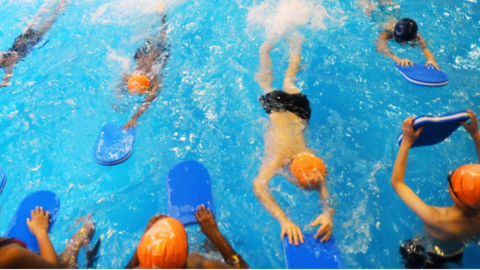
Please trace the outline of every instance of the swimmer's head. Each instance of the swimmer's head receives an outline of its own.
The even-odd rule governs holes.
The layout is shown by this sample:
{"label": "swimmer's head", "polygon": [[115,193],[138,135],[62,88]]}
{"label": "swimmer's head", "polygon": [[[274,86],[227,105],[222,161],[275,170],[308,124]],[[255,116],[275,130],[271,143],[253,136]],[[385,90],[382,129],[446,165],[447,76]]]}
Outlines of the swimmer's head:
{"label": "swimmer's head", "polygon": [[313,154],[304,152],[295,156],[290,165],[289,168],[290,171],[297,180],[299,185],[307,189],[313,189],[318,187],[321,182],[325,179],[327,175],[327,171],[324,164],[322,160]]}
{"label": "swimmer's head", "polygon": [[413,19],[408,18],[404,18],[404,19],[399,20],[395,26],[394,31],[394,36],[396,41],[400,43],[411,42],[409,41],[414,41],[417,39],[417,35],[418,27],[416,23]]}
{"label": "swimmer's head", "polygon": [[136,94],[145,94],[147,91],[150,85],[150,81],[146,76],[142,75],[133,75],[128,81],[127,85],[129,90],[129,93],[133,95]]}
{"label": "swimmer's head", "polygon": [[188,251],[188,241],[186,232],[184,226],[176,219],[168,217],[163,217],[154,224],[144,235],[140,241],[137,250],[137,254],[141,268],[146,269],[160,268],[167,269],[179,269],[184,267],[187,259]]}
{"label": "swimmer's head", "polygon": [[467,165],[463,165],[456,170],[450,173],[448,177],[449,185],[449,192],[455,203],[464,209],[480,210],[480,164],[471,164]]}

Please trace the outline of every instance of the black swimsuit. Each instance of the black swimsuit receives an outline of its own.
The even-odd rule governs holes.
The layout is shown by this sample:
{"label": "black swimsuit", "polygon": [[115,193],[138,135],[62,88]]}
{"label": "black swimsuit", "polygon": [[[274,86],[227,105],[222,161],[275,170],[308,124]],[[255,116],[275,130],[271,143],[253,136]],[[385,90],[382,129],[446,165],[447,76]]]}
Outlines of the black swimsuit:
{"label": "black swimsuit", "polygon": [[30,28],[21,35],[16,38],[12,46],[9,50],[10,51],[16,52],[20,57],[24,57],[33,50],[33,49],[40,41],[43,35],[38,31],[33,30]]}
{"label": "black swimsuit", "polygon": [[291,94],[279,90],[275,90],[259,98],[260,102],[268,115],[272,112],[283,112],[288,111],[293,113],[299,117],[308,121],[311,116],[311,110],[308,98],[303,94],[299,93]]}

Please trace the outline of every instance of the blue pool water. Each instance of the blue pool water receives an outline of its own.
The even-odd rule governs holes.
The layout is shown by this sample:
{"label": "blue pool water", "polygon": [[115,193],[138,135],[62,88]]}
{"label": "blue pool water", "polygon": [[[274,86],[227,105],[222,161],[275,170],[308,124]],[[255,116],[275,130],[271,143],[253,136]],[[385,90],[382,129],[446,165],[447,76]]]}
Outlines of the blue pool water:
{"label": "blue pool water", "polygon": [[[334,233],[347,268],[402,268],[398,251],[400,242],[422,232],[421,222],[397,197],[390,185],[390,176],[398,148],[396,141],[402,122],[408,115],[441,114],[469,108],[480,113],[478,86],[480,75],[480,6],[476,0],[398,1],[404,15],[415,19],[442,69],[450,76],[450,84],[441,88],[418,87],[406,82],[395,69],[392,62],[375,51],[374,44],[379,30],[354,1],[336,0],[321,1],[301,0],[167,1],[168,41],[171,45],[171,57],[165,70],[163,92],[139,120],[133,155],[125,162],[111,167],[98,165],[92,158],[93,144],[103,123],[125,123],[139,104],[138,98],[116,98],[113,91],[123,72],[133,70],[133,53],[145,38],[157,33],[158,17],[150,8],[155,1],[98,1],[72,0],[64,15],[59,18],[41,44],[15,68],[12,86],[0,89],[0,164],[7,176],[7,183],[1,197],[0,233],[5,230],[20,200],[33,191],[45,189],[53,191],[61,198],[60,215],[51,234],[54,246],[59,253],[74,230],[67,231],[81,215],[93,213],[97,228],[95,239],[102,238],[102,243],[96,268],[122,268],[128,262],[149,218],[166,210],[165,179],[169,168],[181,161],[191,159],[201,161],[210,172],[219,228],[237,250],[253,268],[284,268],[284,260],[279,225],[260,204],[252,192],[252,182],[258,171],[263,153],[263,135],[269,120],[257,100],[262,91],[253,78],[259,66],[258,49],[267,37],[279,40],[273,51],[275,87],[281,87],[282,75],[288,60],[288,45],[283,38],[295,27],[305,38],[302,54],[304,69],[299,72],[297,84],[310,99],[313,112],[307,132],[308,144],[326,162],[329,172],[328,187],[337,205]],[[452,204],[447,188],[446,174],[463,163],[477,162],[472,141],[464,130],[459,130],[446,141],[436,146],[411,150],[406,181],[427,203],[442,206]],[[299,190],[282,178],[276,177],[271,184],[274,196],[285,211],[306,232],[313,232],[308,225],[321,212],[318,194]],[[56,3],[36,0],[1,0],[2,13],[12,15],[0,17],[0,51],[7,50],[36,12]],[[478,268],[479,247],[474,245],[466,249],[463,268]],[[425,61],[419,49],[392,45],[397,53],[417,62]],[[198,227],[190,227],[190,251],[203,251],[200,245],[203,240]],[[284,17],[283,24],[276,24],[279,13]],[[121,104],[122,110],[114,110],[111,104]],[[85,266],[84,256],[80,256],[81,267]]]}

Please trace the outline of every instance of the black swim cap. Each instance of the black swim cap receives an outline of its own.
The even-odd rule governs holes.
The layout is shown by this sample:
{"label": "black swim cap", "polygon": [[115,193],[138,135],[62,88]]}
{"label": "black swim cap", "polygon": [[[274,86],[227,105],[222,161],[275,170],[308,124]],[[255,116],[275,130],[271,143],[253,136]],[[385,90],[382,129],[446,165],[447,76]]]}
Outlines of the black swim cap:
{"label": "black swim cap", "polygon": [[402,42],[415,40],[417,37],[417,33],[418,27],[416,23],[413,19],[408,18],[404,18],[400,20],[399,20],[395,26],[394,31],[394,36],[397,42]]}

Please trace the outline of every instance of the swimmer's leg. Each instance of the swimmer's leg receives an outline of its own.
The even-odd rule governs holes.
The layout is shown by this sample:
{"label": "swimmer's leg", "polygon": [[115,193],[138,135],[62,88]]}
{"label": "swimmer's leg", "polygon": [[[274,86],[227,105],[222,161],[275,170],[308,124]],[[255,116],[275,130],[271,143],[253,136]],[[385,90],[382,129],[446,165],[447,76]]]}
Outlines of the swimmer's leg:
{"label": "swimmer's leg", "polygon": [[62,253],[59,254],[59,260],[62,265],[67,268],[72,269],[78,268],[78,264],[77,259],[81,248],[87,246],[92,238],[95,232],[95,227],[94,222],[90,220],[91,216],[88,216],[83,222],[82,226],[76,233],[72,235],[71,239],[69,240],[65,249]]}
{"label": "swimmer's leg", "polygon": [[300,69],[301,56],[301,52],[303,40],[302,38],[289,38],[290,52],[289,65],[285,73],[283,88],[284,91],[291,94],[296,93],[300,93],[299,89],[295,86],[294,81],[296,75]]}
{"label": "swimmer's leg", "polygon": [[68,3],[68,0],[60,0],[57,6],[52,12],[52,13],[48,19],[46,21],[37,31],[37,32],[39,36],[43,36],[51,27],[56,20],[57,20],[64,8]]}
{"label": "swimmer's leg", "polygon": [[270,52],[273,47],[272,43],[268,42],[265,42],[260,48],[260,60],[261,66],[260,70],[256,73],[255,79],[258,83],[260,87],[264,89],[265,93],[269,93],[273,91],[272,84],[273,79],[271,67],[272,63],[272,61],[270,57]]}

